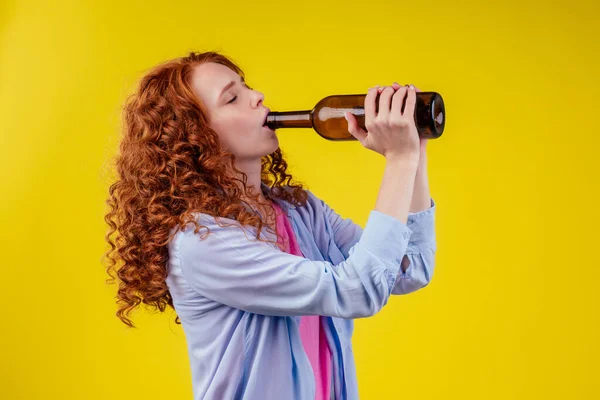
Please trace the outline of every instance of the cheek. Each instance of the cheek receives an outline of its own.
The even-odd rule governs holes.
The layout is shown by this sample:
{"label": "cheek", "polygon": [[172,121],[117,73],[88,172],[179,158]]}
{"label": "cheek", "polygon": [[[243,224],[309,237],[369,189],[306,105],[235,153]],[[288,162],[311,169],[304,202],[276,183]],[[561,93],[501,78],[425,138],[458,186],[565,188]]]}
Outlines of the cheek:
{"label": "cheek", "polygon": [[212,124],[213,128],[218,134],[222,144],[229,150],[235,154],[247,152],[256,140],[253,136],[252,130],[249,129],[247,123],[233,118],[228,118]]}

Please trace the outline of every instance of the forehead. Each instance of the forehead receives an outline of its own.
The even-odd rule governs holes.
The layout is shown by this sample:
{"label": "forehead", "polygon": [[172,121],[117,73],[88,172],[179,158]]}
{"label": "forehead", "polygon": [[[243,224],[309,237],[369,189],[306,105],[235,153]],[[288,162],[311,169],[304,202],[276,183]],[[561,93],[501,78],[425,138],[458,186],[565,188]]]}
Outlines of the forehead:
{"label": "forehead", "polygon": [[236,81],[240,79],[239,75],[228,67],[221,64],[211,62],[207,62],[194,67],[194,71],[192,75],[192,85],[195,92],[204,102],[211,103],[215,103],[222,88],[231,81]]}

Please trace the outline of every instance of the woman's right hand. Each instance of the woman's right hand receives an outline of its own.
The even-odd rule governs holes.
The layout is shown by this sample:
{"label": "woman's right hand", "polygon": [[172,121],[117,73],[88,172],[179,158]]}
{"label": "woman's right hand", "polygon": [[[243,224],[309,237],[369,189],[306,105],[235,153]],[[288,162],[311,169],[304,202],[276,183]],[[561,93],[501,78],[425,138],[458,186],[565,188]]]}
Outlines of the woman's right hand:
{"label": "woman's right hand", "polygon": [[[364,147],[383,155],[387,160],[406,159],[414,160],[419,158],[420,140],[414,119],[414,114],[416,99],[416,91],[414,86],[407,87],[394,83],[394,85],[381,88],[376,87],[369,89],[365,99],[364,107],[365,111],[365,123],[366,131],[359,127],[355,116],[347,111],[345,115],[348,122],[348,130]],[[378,113],[376,111],[376,96],[380,93]],[[402,106],[406,96],[406,103],[402,112]]]}

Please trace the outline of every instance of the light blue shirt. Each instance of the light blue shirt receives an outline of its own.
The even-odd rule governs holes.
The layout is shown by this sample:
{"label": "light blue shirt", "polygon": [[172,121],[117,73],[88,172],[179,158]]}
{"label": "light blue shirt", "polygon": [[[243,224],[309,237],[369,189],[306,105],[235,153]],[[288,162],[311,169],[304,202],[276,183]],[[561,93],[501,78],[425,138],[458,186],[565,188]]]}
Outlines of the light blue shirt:
{"label": "light blue shirt", "polygon": [[[194,224],[188,224],[185,230],[177,232],[168,247],[169,255],[167,284],[185,334],[190,362],[194,399],[314,400],[315,386],[313,371],[302,344],[299,332],[300,317],[304,315],[320,315],[332,354],[333,376],[333,393],[336,399],[359,399],[352,344],[353,319],[373,316],[385,306],[391,294],[407,294],[428,285],[433,274],[436,245],[434,226],[435,203],[432,198],[430,209],[410,214],[406,224],[388,215],[375,210],[371,211],[364,230],[349,219],[343,218],[308,190],[309,197],[306,206],[299,207],[274,198],[289,218],[304,258],[283,252],[276,245],[255,240],[256,228],[245,226],[243,231],[235,220],[221,217],[220,222],[238,226],[220,227],[212,216],[201,213],[194,214],[197,223],[210,229],[210,234],[202,240],[206,228],[194,234]],[[410,263],[404,273],[400,267],[404,255]],[[263,230],[261,237],[275,240],[274,234]],[[263,191],[268,194],[271,188],[263,184]]]}

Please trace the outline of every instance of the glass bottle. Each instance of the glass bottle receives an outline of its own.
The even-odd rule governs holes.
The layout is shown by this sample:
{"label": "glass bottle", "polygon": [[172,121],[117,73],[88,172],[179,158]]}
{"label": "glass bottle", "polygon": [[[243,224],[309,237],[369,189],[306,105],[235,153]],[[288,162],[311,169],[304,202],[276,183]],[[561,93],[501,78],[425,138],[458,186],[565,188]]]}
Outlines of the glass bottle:
{"label": "glass bottle", "polygon": [[[268,114],[266,124],[270,129],[291,128],[312,128],[323,138],[334,141],[344,141],[357,140],[348,131],[348,125],[344,115],[346,111],[354,114],[360,127],[366,130],[365,123],[364,101],[366,94],[359,94],[355,95],[335,95],[326,97],[319,101],[312,110],[278,112],[274,110]],[[416,100],[414,116],[416,127],[421,138],[432,139],[438,138],[442,135],[445,124],[445,110],[442,96],[435,92],[416,92]],[[379,99],[379,93],[376,99],[376,111],[378,111]]]}

